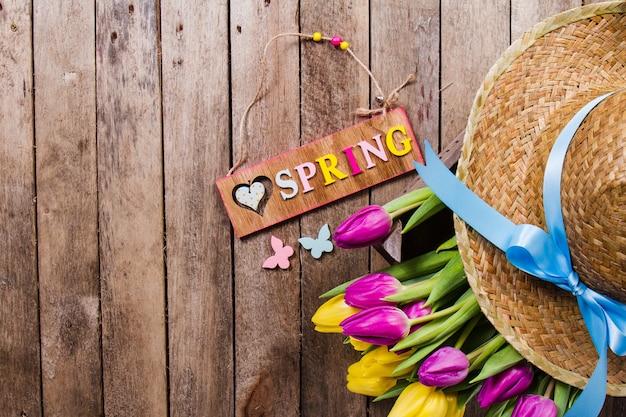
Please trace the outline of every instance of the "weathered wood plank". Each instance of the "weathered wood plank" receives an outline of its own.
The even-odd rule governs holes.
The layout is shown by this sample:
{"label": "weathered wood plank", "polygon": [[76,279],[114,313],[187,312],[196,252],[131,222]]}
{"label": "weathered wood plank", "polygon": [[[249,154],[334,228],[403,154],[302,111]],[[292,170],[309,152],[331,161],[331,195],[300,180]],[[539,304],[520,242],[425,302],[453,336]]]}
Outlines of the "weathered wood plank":
{"label": "weathered wood plank", "polygon": [[[265,259],[273,254],[269,236],[274,235],[297,249],[298,221],[289,221],[265,231],[234,241],[235,335],[235,356],[236,416],[298,415],[300,411],[300,316],[299,285],[300,269],[295,255],[291,259],[291,267],[287,270],[265,270],[261,267]],[[240,138],[238,128],[245,108],[254,97],[261,78],[261,56],[268,41],[279,33],[298,32],[298,1],[230,1],[231,19],[232,110],[233,118],[233,159],[237,162],[243,149],[247,156],[242,168],[284,152],[299,145],[299,127],[298,38],[281,38],[269,46],[265,70],[267,75],[260,99],[253,105],[247,120],[247,134]]]}
{"label": "weathered wood plank", "polygon": [[568,10],[575,7],[581,6],[581,0],[554,0],[549,2],[540,0],[511,0],[511,41],[515,40],[537,23],[541,22],[546,18],[558,13]]}
{"label": "weathered wood plank", "polygon": [[444,89],[441,94],[441,146],[444,147],[465,129],[469,112],[480,84],[489,69],[510,43],[510,6],[508,1],[497,0],[473,1],[441,0],[441,84]]}
{"label": "weathered wood plank", "polygon": [[34,6],[34,63],[36,84],[35,99],[37,158],[36,164],[38,215],[38,236],[43,403],[45,416],[102,415],[102,384],[100,356],[100,291],[99,284],[95,100],[95,68],[93,47],[95,40],[94,4],[77,1],[35,1]]}
{"label": "weathered wood plank", "polygon": [[[164,160],[167,255],[170,393],[170,416],[232,416],[234,408],[234,358],[230,354],[233,350],[232,255],[230,249],[231,233],[214,181],[229,170],[230,131],[228,45],[229,34],[227,5],[209,0],[184,1],[161,1],[162,31]],[[213,29],[206,31],[206,23],[210,21]]]}
{"label": "weathered wood plank", "polygon": [[[416,81],[399,91],[400,103],[405,106],[409,119],[412,123],[417,141],[422,145],[425,139],[438,146],[439,139],[439,35],[440,29],[439,0],[433,0],[417,2],[409,0],[395,1],[392,8],[383,0],[370,1],[370,33],[371,43],[370,50],[372,72],[387,89],[394,88],[402,83],[409,73],[415,74]],[[383,204],[402,194],[408,185],[414,183],[418,176],[413,172],[397,180],[388,182],[372,189],[371,194],[371,204]],[[369,404],[369,413],[371,417],[383,417],[387,415],[394,402],[389,400]],[[395,232],[385,244],[386,249],[398,260],[401,256],[401,236]],[[377,270],[388,265],[387,261],[375,251],[371,253],[371,270]],[[374,89],[372,96],[377,95]]]}
{"label": "weathered wood plank", "polygon": [[96,32],[98,172],[101,288],[102,300],[102,348],[105,414],[112,416],[167,416],[167,396],[163,216],[163,196],[160,93],[157,3],[145,2],[130,3],[97,1],[96,6]]}
{"label": "weathered wood plank", "polygon": [[18,415],[38,416],[42,415],[40,384],[40,357],[35,222],[34,136],[33,103],[33,89],[31,3],[9,0],[1,2],[0,22],[0,301],[0,410],[7,415]]}
{"label": "weathered wood plank", "polygon": [[[322,302],[318,296],[339,283],[366,273],[368,269],[368,253],[366,249],[356,250],[335,249],[333,253],[318,260],[313,259],[308,252],[301,254],[302,272],[302,416],[355,416],[366,415],[366,397],[350,393],[346,388],[346,374],[348,366],[359,359],[359,354],[347,346],[342,345],[343,336],[315,333],[310,319],[317,308]],[[336,49],[328,43],[318,44],[306,41],[302,46],[302,138],[305,143],[336,130],[350,126],[360,120],[353,115],[356,108],[369,106],[369,80],[366,73],[349,54]],[[309,33],[319,31],[326,36],[339,35],[350,44],[351,51],[369,66],[369,13],[367,1],[358,0],[349,2],[330,2],[308,1],[301,2],[300,17],[302,32]],[[368,204],[368,192],[363,192],[310,213],[301,218],[302,236],[316,236],[321,226],[327,222],[333,231],[341,222],[359,208]]]}
{"label": "weathered wood plank", "polygon": [[[370,6],[371,20],[370,25],[372,72],[389,91],[384,91],[385,94],[400,85],[411,72],[416,75],[416,81],[399,91],[400,103],[405,107],[421,150],[425,139],[437,146],[439,141],[439,39],[440,24],[438,0],[423,1],[418,3],[408,0],[395,2],[393,7],[388,7],[384,1],[376,0]],[[405,177],[387,183],[373,189],[371,195],[373,204],[382,204],[401,194],[408,184],[412,183],[416,175],[414,171]],[[399,236],[393,236],[385,245],[397,260],[400,256]],[[372,269],[376,270],[388,264],[377,252],[373,252],[372,261]],[[377,93],[372,91],[373,97]]]}

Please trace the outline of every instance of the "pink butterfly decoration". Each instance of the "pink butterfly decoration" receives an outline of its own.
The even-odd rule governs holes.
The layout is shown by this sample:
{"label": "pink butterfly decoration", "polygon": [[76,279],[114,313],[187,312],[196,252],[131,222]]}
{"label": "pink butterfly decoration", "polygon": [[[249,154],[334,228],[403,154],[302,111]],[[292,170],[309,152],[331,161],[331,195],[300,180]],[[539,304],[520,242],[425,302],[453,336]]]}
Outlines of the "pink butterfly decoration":
{"label": "pink butterfly decoration", "polygon": [[274,251],[275,251],[275,255],[268,257],[263,264],[262,267],[268,269],[273,269],[278,266],[282,269],[286,269],[290,267],[289,257],[294,254],[294,249],[290,246],[284,246],[282,240],[271,235],[271,245]]}

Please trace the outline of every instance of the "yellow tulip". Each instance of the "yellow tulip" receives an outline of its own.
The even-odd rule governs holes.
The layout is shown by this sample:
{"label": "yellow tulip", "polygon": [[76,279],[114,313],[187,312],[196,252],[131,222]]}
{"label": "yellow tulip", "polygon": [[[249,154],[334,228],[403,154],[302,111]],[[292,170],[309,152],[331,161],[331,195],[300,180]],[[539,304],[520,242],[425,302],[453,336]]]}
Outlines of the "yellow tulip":
{"label": "yellow tulip", "polygon": [[364,377],[363,375],[364,371],[359,361],[349,367],[347,378],[347,389],[354,393],[375,397],[380,395],[396,385],[397,379],[392,377],[374,376]]}
{"label": "yellow tulip", "polygon": [[365,342],[359,340],[352,337],[348,337],[350,343],[354,348],[356,350],[361,352],[367,350],[372,344]]}
{"label": "yellow tulip", "polygon": [[458,404],[457,393],[444,393],[448,404],[447,412],[444,417],[463,417],[465,412],[465,406],[459,407]]}
{"label": "yellow tulip", "polygon": [[388,416],[389,417],[446,417],[448,407],[448,403],[445,394],[434,387],[429,387],[417,382],[406,387],[397,399]]}
{"label": "yellow tulip", "polygon": [[315,330],[322,333],[342,333],[342,329],[339,325],[344,319],[360,311],[359,309],[350,306],[345,303],[343,293],[328,300],[319,307],[311,319],[315,326]]}
{"label": "yellow tulip", "polygon": [[348,369],[347,381],[348,381],[347,387],[349,391],[360,394],[371,396],[379,396],[391,388],[396,385],[397,379],[392,374],[397,365],[410,356],[412,352],[406,352],[400,355],[389,351],[386,346],[380,346],[364,355],[361,360],[351,365]]}

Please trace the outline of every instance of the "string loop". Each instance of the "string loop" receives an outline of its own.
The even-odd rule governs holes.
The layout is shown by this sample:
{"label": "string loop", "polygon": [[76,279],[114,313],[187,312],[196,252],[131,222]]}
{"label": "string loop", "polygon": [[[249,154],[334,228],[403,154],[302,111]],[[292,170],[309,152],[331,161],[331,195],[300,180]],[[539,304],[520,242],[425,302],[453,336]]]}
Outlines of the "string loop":
{"label": "string loop", "polygon": [[354,113],[359,117],[369,117],[380,113],[384,114],[398,105],[399,97],[398,92],[403,88],[416,80],[415,74],[410,74],[404,82],[385,97],[378,82],[367,66],[358,58],[350,48],[348,43],[343,41],[337,36],[331,38],[322,36],[318,31],[312,35],[296,32],[288,32],[276,35],[269,40],[264,48],[260,64],[261,71],[259,84],[253,98],[245,109],[239,124],[239,159],[230,169],[227,174],[229,176],[244,163],[247,157],[245,150],[244,141],[246,134],[246,124],[249,113],[251,109],[260,98],[263,86],[265,82],[267,69],[266,68],[268,49],[272,43],[281,38],[286,37],[297,37],[303,39],[312,40],[316,42],[324,41],[328,41],[338,48],[344,50],[365,70],[372,82],[380,98],[380,109],[370,109],[358,108]]}

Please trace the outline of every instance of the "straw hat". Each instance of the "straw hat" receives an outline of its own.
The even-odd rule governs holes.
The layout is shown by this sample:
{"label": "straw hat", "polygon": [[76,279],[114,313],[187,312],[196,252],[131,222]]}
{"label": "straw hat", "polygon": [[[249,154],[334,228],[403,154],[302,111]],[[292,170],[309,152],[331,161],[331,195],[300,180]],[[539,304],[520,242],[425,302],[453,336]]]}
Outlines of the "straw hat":
{"label": "straw hat", "polygon": [[[516,224],[529,223],[545,228],[542,191],[546,161],[556,137],[576,112],[591,100],[603,94],[626,87],[626,2],[612,2],[589,5],[556,15],[535,26],[512,45],[491,69],[476,97],[468,122],[456,176],[479,197]],[[561,183],[562,211],[574,269],[586,286],[626,304],[626,91],[617,92],[599,104],[585,120],[575,135],[566,155]],[[575,297],[552,284],[522,272],[507,261],[505,254],[459,219],[455,217],[455,228],[468,279],[483,311],[497,329],[525,358],[555,378],[580,388],[584,387],[599,359],[583,320]],[[610,351],[608,363],[608,395],[626,396],[626,357],[618,357]]]}

